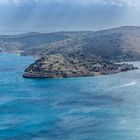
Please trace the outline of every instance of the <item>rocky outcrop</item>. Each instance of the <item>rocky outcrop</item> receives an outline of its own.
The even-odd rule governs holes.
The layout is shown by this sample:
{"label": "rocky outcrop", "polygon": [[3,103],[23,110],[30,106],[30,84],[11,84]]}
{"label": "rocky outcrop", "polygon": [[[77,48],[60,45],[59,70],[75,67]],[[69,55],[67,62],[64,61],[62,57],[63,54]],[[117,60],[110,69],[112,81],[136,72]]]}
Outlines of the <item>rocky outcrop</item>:
{"label": "rocky outcrop", "polygon": [[74,77],[93,76],[102,75],[116,73],[123,71],[133,70],[136,69],[133,65],[125,64],[114,64],[114,63],[103,60],[94,56],[88,58],[83,55],[79,55],[75,57],[73,56],[69,56],[65,57],[59,54],[55,55],[50,55],[46,57],[43,57],[39,59],[29,66],[25,71],[23,77],[26,78],[63,78]]}

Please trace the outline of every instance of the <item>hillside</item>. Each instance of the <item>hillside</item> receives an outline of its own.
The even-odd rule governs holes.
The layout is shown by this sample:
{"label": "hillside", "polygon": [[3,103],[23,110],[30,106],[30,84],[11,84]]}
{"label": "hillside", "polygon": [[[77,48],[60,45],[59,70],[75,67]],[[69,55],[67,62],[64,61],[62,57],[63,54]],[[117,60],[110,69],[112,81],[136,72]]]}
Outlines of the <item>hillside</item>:
{"label": "hillside", "polygon": [[10,52],[21,53],[21,55],[44,56],[46,56],[49,54],[58,54],[58,53],[63,55],[74,54],[84,54],[85,56],[89,56],[93,55],[110,60],[117,61],[121,61],[140,60],[140,27],[126,26],[122,27],[111,29],[94,32],[67,32],[45,33],[30,33],[17,35],[5,36],[0,35],[0,50],[3,51]]}

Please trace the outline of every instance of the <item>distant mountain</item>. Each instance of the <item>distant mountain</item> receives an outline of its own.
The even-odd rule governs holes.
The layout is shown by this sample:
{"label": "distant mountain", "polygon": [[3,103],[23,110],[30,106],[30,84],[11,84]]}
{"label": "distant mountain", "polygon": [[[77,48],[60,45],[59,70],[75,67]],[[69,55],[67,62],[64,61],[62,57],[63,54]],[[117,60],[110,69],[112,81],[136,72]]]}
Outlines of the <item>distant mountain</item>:
{"label": "distant mountain", "polygon": [[75,56],[78,54],[82,54],[88,57],[93,56],[93,55],[104,59],[115,61],[127,61],[140,60],[140,27],[130,26],[126,26],[122,27],[116,28],[111,29],[93,32],[88,31],[88,32],[67,32],[45,33],[29,33],[17,35],[5,36],[1,35],[0,38],[0,50],[3,51],[10,52],[21,53],[21,55],[45,56],[55,54],[61,54],[64,56],[74,55]]}

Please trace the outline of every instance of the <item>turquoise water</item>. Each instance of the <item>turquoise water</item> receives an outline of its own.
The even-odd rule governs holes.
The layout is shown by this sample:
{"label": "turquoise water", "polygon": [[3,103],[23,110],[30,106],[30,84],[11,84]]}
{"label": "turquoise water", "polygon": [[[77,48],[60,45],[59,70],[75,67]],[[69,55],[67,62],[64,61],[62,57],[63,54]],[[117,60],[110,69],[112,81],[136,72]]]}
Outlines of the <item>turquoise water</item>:
{"label": "turquoise water", "polygon": [[[98,77],[82,78],[58,79],[45,79],[43,80],[27,79],[22,78],[24,68],[34,61],[33,58],[7,54],[0,54],[0,140],[71,140],[140,140],[140,70],[132,71],[111,75]],[[140,61],[135,63],[139,65]]]}

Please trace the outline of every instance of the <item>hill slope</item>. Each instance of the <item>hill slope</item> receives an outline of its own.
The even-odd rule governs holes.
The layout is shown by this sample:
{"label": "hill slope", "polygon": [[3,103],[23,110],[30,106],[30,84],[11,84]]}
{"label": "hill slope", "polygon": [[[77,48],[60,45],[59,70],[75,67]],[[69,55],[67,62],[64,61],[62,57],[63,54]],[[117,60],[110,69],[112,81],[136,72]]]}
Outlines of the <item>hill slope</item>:
{"label": "hill slope", "polygon": [[12,52],[19,52],[23,55],[43,56],[47,56],[49,54],[58,54],[58,53],[66,56],[69,55],[84,54],[84,55],[89,57],[93,55],[106,59],[114,61],[121,61],[140,60],[140,27],[127,26],[111,29],[94,32],[67,32],[45,33],[30,33],[17,35],[9,36],[0,36],[0,49],[1,51]]}

